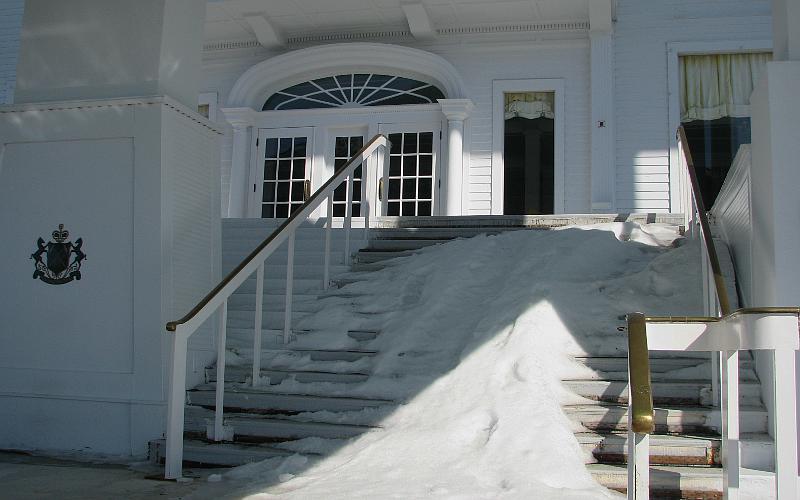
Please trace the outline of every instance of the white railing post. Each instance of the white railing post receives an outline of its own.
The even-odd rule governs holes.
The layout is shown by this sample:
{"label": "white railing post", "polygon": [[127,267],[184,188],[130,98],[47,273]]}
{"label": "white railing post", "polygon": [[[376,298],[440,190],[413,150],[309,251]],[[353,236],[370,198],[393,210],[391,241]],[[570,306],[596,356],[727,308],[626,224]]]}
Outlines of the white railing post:
{"label": "white railing post", "polygon": [[632,396],[629,383],[628,406],[628,433],[627,446],[628,450],[627,467],[627,498],[630,500],[649,500],[649,435],[636,433],[633,430],[633,421]]}
{"label": "white railing post", "polygon": [[[787,349],[775,349],[774,354],[773,372],[774,388],[774,435],[775,457],[776,497],[779,500],[793,500],[799,498],[797,475],[798,471],[798,450],[797,443],[798,433],[796,415],[797,394],[796,373],[796,351]],[[797,335],[796,331],[790,333]]]}
{"label": "white railing post", "polygon": [[214,432],[213,441],[221,441],[224,435],[223,428],[224,399],[226,344],[227,302],[227,298],[219,308],[219,330],[217,340],[217,356],[216,379],[215,404]]}
{"label": "white railing post", "polygon": [[344,263],[346,266],[349,262],[350,250],[350,234],[352,223],[352,211],[353,187],[352,176],[349,176],[346,180],[346,210],[344,224],[345,228],[344,256]]}
{"label": "white railing post", "polygon": [[252,379],[252,385],[256,386],[260,384],[261,355],[262,333],[263,299],[264,273],[265,263],[263,261],[257,270],[256,277],[255,312],[254,325],[253,352]]}
{"label": "white railing post", "polygon": [[377,156],[377,150],[364,163],[362,167],[361,198],[361,214],[364,218],[363,241],[365,243],[369,241],[370,217],[371,204],[370,199],[366,194],[370,191],[367,189],[368,181],[371,177],[367,173],[370,171],[369,166],[374,164]]}
{"label": "white railing post", "polygon": [[184,412],[186,393],[186,374],[188,337],[181,326],[172,335],[172,364],[170,377],[166,440],[165,473],[165,479],[179,479],[182,475]]}
{"label": "white railing post", "polygon": [[740,469],[740,437],[739,414],[739,386],[738,382],[739,372],[738,351],[722,351],[721,356],[721,399],[720,410],[722,434],[723,497],[728,500],[735,500],[739,499]]}
{"label": "white railing post", "polygon": [[328,195],[327,214],[327,218],[325,230],[325,240],[323,282],[323,290],[328,290],[330,279],[331,240],[333,213],[333,194]]}
{"label": "white railing post", "polygon": [[284,345],[290,342],[292,327],[292,313],[293,291],[293,274],[294,262],[295,244],[296,230],[292,230],[288,238],[286,281],[285,312],[283,337]]}

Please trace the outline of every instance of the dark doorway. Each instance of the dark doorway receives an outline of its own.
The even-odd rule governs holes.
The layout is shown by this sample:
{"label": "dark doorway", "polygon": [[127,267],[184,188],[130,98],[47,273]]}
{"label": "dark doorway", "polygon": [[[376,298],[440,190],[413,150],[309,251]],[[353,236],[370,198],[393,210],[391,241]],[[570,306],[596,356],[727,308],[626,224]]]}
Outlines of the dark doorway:
{"label": "dark doorway", "polygon": [[750,117],[736,118],[724,117],[716,120],[699,120],[683,123],[705,207],[711,209],[720,191],[740,145],[750,143],[751,132],[750,127]]}
{"label": "dark doorway", "polygon": [[554,213],[554,120],[547,118],[528,119],[518,117],[505,120],[504,145],[504,215],[534,215]]}

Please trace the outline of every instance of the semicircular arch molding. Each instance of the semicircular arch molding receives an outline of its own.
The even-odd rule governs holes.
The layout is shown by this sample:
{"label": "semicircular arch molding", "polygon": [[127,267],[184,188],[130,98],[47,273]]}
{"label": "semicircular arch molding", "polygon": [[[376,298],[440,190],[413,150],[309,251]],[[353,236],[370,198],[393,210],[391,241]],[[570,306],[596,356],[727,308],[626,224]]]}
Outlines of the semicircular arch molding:
{"label": "semicircular arch molding", "polygon": [[259,111],[271,95],[287,87],[313,79],[345,72],[369,73],[373,72],[413,78],[440,88],[448,99],[465,98],[463,81],[455,68],[441,56],[425,51],[395,45],[375,43],[342,43],[297,50],[271,58],[255,65],[243,73],[233,86],[228,98],[227,107],[248,107]]}

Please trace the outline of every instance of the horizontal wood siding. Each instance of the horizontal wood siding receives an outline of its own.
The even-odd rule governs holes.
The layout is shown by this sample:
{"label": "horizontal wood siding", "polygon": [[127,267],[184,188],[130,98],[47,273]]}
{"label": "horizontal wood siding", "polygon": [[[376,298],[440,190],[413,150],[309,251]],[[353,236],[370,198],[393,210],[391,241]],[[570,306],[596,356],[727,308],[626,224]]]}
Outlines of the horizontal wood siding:
{"label": "horizontal wood siding", "polygon": [[24,0],[3,0],[0,4],[0,104],[12,102],[16,76],[16,71],[24,6]]}
{"label": "horizontal wood siding", "polygon": [[669,144],[672,131],[668,130],[667,43],[674,42],[757,40],[771,39],[770,1],[766,0],[667,0],[661,1],[619,0],[617,6],[617,21],[615,25],[615,75],[617,199],[617,211],[665,211],[669,209]]}

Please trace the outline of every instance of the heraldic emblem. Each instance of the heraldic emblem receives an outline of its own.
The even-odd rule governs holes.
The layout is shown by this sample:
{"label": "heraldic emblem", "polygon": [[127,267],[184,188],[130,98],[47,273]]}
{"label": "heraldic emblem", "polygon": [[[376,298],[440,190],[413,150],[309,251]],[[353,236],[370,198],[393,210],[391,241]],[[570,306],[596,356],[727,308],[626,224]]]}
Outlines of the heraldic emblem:
{"label": "heraldic emblem", "polygon": [[81,280],[80,270],[82,261],[87,258],[81,249],[83,243],[82,238],[78,238],[74,243],[68,241],[69,231],[65,230],[63,224],[59,224],[58,229],[52,232],[52,241],[46,242],[41,238],[37,239],[38,250],[30,256],[35,262],[35,271],[33,275],[33,280],[38,278],[43,282],[56,285],[68,283],[74,279]]}

